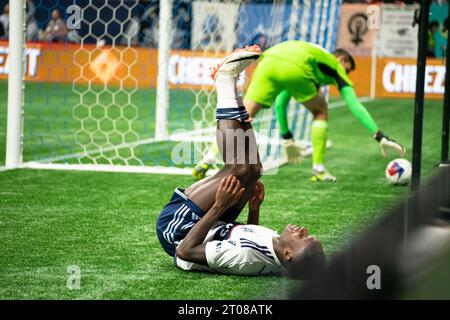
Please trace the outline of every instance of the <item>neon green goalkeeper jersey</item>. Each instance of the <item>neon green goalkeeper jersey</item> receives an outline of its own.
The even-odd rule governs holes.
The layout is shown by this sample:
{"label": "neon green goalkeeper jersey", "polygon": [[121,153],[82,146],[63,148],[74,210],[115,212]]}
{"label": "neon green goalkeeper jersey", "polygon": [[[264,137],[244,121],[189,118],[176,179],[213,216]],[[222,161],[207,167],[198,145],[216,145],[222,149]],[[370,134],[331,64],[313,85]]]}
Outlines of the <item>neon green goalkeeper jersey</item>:
{"label": "neon green goalkeeper jersey", "polygon": [[271,106],[277,96],[281,91],[286,90],[300,102],[304,102],[312,98],[317,94],[320,87],[326,85],[334,85],[340,90],[346,86],[353,86],[353,84],[347,75],[344,68],[339,62],[334,55],[322,48],[314,44],[302,41],[293,40],[280,43],[270,48],[264,52],[254,72],[246,94],[246,98],[257,102],[267,107]]}
{"label": "neon green goalkeeper jersey", "polygon": [[357,98],[353,88],[353,83],[349,78],[344,68],[335,56],[331,53],[317,45],[302,41],[292,40],[277,44],[264,52],[254,72],[245,96],[246,100],[254,101],[265,107],[271,107],[280,92],[286,91],[300,103],[308,101],[316,96],[321,86],[333,85],[338,88],[349,109],[362,124],[373,134],[377,132],[378,128],[371,116]]}
{"label": "neon green goalkeeper jersey", "polygon": [[318,86],[333,85],[337,86],[339,90],[348,85],[353,86],[352,82],[348,77],[344,68],[333,54],[321,47],[315,44],[303,41],[297,41],[293,40],[280,43],[264,52],[263,56],[278,58],[296,65],[306,73],[303,75],[316,82]]}

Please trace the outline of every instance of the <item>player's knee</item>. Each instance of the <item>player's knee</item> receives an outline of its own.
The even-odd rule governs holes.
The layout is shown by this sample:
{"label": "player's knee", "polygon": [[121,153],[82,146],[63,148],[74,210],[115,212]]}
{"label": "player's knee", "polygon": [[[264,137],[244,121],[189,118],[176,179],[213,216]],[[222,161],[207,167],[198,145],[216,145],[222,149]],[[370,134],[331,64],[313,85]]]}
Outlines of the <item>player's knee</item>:
{"label": "player's knee", "polygon": [[323,120],[327,121],[328,119],[328,115],[325,111],[325,113],[321,113],[313,114],[314,121],[315,120]]}
{"label": "player's knee", "polygon": [[328,120],[328,111],[326,106],[322,106],[312,111],[313,117],[316,120]]}
{"label": "player's knee", "polygon": [[176,257],[182,260],[187,260],[187,258],[185,254],[185,251],[181,248],[179,247],[181,246],[178,246],[175,251],[176,251]]}
{"label": "player's knee", "polygon": [[259,161],[258,163],[250,165],[250,177],[252,180],[256,180],[260,178],[262,174],[262,165]]}
{"label": "player's knee", "polygon": [[328,118],[328,106],[326,101],[322,93],[320,91],[320,93],[310,100],[309,101],[305,101],[304,104],[307,108],[313,115],[315,120],[327,120]]}
{"label": "player's knee", "polygon": [[228,165],[229,174],[235,176],[239,179],[247,179],[251,176],[252,172],[252,169],[250,165],[244,164],[230,164],[232,165]]}

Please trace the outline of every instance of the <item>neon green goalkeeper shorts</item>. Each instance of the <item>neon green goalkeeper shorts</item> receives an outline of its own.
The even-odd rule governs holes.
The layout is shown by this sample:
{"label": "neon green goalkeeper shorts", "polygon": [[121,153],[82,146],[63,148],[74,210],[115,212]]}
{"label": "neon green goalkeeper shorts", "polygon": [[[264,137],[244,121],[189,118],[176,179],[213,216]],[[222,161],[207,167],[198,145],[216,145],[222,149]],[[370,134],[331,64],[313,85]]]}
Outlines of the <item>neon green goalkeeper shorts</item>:
{"label": "neon green goalkeeper shorts", "polygon": [[312,73],[311,67],[307,64],[302,67],[297,65],[272,56],[263,56],[259,62],[252,76],[249,86],[245,95],[245,99],[254,101],[266,107],[271,107],[280,91],[286,90],[299,102],[305,102],[317,95],[319,88],[319,84],[309,77]]}

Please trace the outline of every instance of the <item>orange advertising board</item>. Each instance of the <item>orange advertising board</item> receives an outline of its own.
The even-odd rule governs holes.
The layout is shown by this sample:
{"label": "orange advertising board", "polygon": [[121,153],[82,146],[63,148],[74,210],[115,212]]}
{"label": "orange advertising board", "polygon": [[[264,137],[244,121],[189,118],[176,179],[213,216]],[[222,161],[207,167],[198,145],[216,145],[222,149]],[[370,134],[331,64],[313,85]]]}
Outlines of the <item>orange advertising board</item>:
{"label": "orange advertising board", "polygon": [[[27,81],[67,83],[87,83],[102,84],[106,82],[112,85],[131,87],[138,85],[145,87],[156,87],[157,50],[151,49],[120,47],[97,47],[93,45],[86,45],[82,47],[78,45],[68,44],[27,43],[26,48],[25,71],[25,77]],[[9,71],[8,60],[8,42],[0,42],[0,78],[6,78]]]}
{"label": "orange advertising board", "polygon": [[[377,72],[376,93],[377,97],[386,97],[413,98],[415,93],[416,83],[416,59],[400,58],[379,58],[377,65]],[[428,59],[425,74],[425,87],[424,87],[426,98],[437,99],[443,99],[443,95],[445,90],[445,73],[446,69],[442,60],[436,59]]]}
{"label": "orange advertising board", "polygon": [[[414,98],[416,82],[416,59],[406,58],[394,58],[378,57],[376,64],[375,96],[387,98]],[[428,99],[443,99],[443,95],[445,90],[445,66],[443,61],[438,59],[428,59],[425,76],[425,97]],[[372,68],[372,59],[369,57],[355,57],[357,69],[350,74],[350,78],[354,83],[355,90],[358,96],[370,96]],[[338,96],[339,92],[333,87],[330,91],[331,96]]]}
{"label": "orange advertising board", "polygon": [[[111,47],[107,46],[98,47],[94,45],[86,45],[82,46],[70,44],[26,43],[26,81],[86,84],[104,84],[132,88],[156,88],[157,79],[158,51],[154,48]],[[170,52],[169,63],[169,84],[171,88],[192,89],[198,90],[203,88],[212,89],[214,84],[209,75],[209,67],[217,63],[223,55],[202,52],[175,50]],[[9,71],[8,62],[8,42],[0,42],[0,78],[6,79]]]}

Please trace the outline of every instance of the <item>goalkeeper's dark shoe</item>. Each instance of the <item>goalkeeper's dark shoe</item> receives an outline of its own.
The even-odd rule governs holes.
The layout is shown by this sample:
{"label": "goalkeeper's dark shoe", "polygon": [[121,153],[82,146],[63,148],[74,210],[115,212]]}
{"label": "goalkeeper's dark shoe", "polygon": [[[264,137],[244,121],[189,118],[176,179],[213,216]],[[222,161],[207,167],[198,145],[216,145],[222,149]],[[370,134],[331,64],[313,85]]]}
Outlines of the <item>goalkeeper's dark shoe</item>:
{"label": "goalkeeper's dark shoe", "polygon": [[394,140],[385,135],[380,131],[378,131],[374,136],[374,137],[379,143],[381,150],[382,155],[385,157],[388,155],[388,150],[395,151],[399,156],[403,158],[406,154],[406,148]]}
{"label": "goalkeeper's dark shoe", "polygon": [[210,68],[210,75],[213,80],[217,79],[218,74],[224,74],[236,78],[240,75],[242,71],[246,69],[249,65],[260,57],[262,52],[260,47],[257,45],[253,45],[251,46],[245,46],[245,48],[236,49],[235,51],[227,56],[219,63],[217,65]]}
{"label": "goalkeeper's dark shoe", "polygon": [[210,165],[203,163],[199,163],[193,170],[192,175],[199,180],[203,179],[206,175],[206,174],[210,167]]}
{"label": "goalkeeper's dark shoe", "polygon": [[320,172],[316,170],[313,169],[312,172],[311,182],[336,182],[336,177],[330,174],[327,170],[321,171]]}

